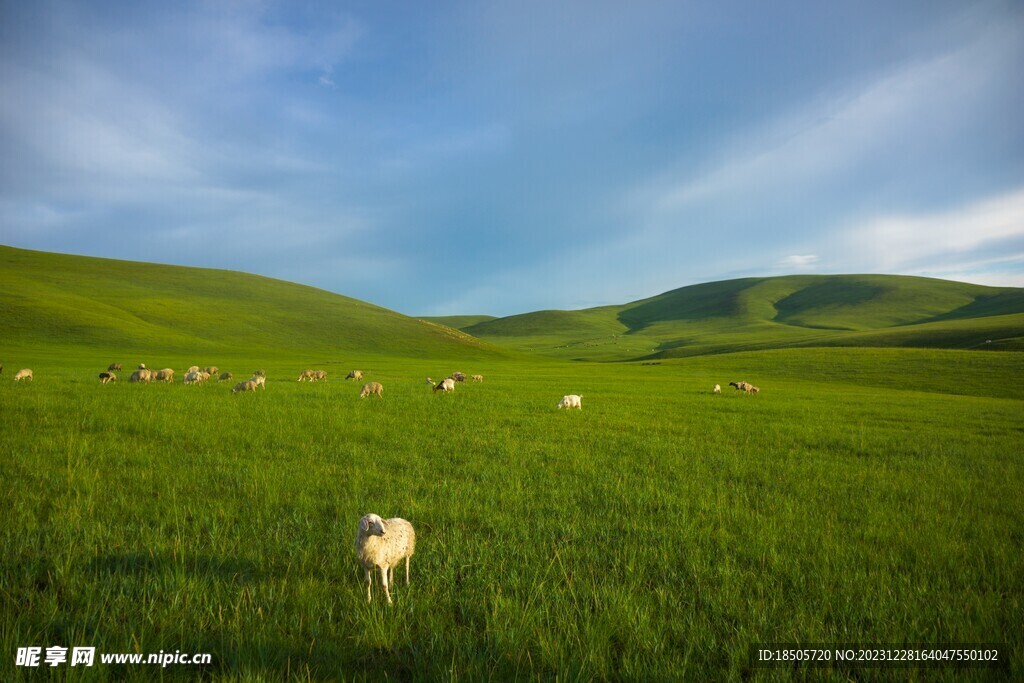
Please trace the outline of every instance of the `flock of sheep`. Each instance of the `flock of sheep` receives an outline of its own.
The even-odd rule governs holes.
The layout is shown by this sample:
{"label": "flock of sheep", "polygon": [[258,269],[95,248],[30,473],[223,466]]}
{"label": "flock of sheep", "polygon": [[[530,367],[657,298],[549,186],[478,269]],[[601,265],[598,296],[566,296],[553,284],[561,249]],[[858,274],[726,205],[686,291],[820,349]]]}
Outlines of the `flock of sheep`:
{"label": "flock of sheep", "polygon": [[[405,583],[409,585],[409,572],[410,560],[415,550],[416,538],[415,531],[410,522],[400,518],[383,519],[375,514],[367,514],[360,519],[356,537],[355,548],[358,560],[365,573],[367,584],[367,600],[371,601],[372,574],[375,569],[380,570],[382,586],[388,603],[392,603],[389,587],[393,583],[394,568],[405,562]],[[185,372],[183,384],[201,384],[218,375],[218,382],[233,380],[231,372],[219,373],[219,369],[213,365],[203,369],[193,365]],[[144,364],[140,364],[130,377],[129,382],[148,383],[155,381],[171,383],[176,372],[170,367],[157,371],[147,369]],[[436,384],[429,376],[426,381],[435,392],[452,393],[457,383],[467,382],[467,374],[456,371]],[[250,378],[235,385],[232,393],[265,389],[266,372],[262,369],[254,371]],[[328,379],[326,371],[309,369],[301,372],[297,381],[315,382]],[[570,394],[563,397],[556,408],[582,409],[582,395]],[[361,398],[371,395],[383,397],[383,386],[378,382],[372,381],[363,385],[359,394]],[[120,363],[111,363],[105,372],[98,373],[102,384],[117,380],[115,372],[123,370]],[[745,380],[728,384],[749,395],[757,395],[760,389]],[[14,381],[33,380],[33,371],[25,368],[15,374]],[[345,379],[363,380],[363,372],[359,370],[350,371]],[[473,382],[483,382],[483,376],[478,374],[471,377]],[[721,385],[715,384],[711,393],[721,394]],[[4,369],[0,363],[0,375]]]}

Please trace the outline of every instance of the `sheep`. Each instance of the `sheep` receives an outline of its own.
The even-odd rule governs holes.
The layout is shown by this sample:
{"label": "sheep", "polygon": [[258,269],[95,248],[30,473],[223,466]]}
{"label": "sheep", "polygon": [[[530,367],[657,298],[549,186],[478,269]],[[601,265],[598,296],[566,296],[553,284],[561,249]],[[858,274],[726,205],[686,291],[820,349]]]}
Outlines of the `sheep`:
{"label": "sheep", "polygon": [[745,390],[748,395],[757,395],[761,389],[748,383]]}
{"label": "sheep", "polygon": [[431,386],[435,385],[431,377],[427,377],[426,379],[426,383]]}
{"label": "sheep", "polygon": [[382,398],[383,386],[377,382],[368,382],[362,388],[360,394],[360,398],[364,398],[369,395],[376,395]]}
{"label": "sheep", "polygon": [[314,370],[313,381],[317,381],[322,380],[326,381],[327,377],[326,371],[320,370]]}
{"label": "sheep", "polygon": [[236,393],[248,391],[256,391],[257,384],[255,381],[250,379],[239,383],[232,389],[232,393]]}
{"label": "sheep", "polygon": [[122,370],[122,363],[112,363],[107,367],[107,372],[120,371]]}
{"label": "sheep", "polygon": [[19,381],[23,379],[26,379],[33,382],[33,370],[26,368],[18,371],[13,377],[13,381]]}
{"label": "sheep", "polygon": [[139,363],[138,367],[136,368],[139,370],[144,370],[146,369],[146,365],[143,363]]}
{"label": "sheep", "polygon": [[749,385],[746,381],[741,381],[737,382],[730,382],[729,385],[734,387],[740,391],[745,391]]}
{"label": "sheep", "polygon": [[233,374],[230,372],[224,372],[219,376],[218,381],[220,382],[225,381],[229,381],[233,379]]}
{"label": "sheep", "polygon": [[170,368],[165,368],[157,372],[155,379],[163,382],[172,383],[174,378],[175,371]]}
{"label": "sheep", "polygon": [[217,375],[220,369],[215,366],[207,366],[204,370],[208,375],[213,376]]}
{"label": "sheep", "polygon": [[564,408],[568,409],[573,408],[582,409],[581,400],[583,395],[566,395],[558,405],[558,409]]}
{"label": "sheep", "polygon": [[466,382],[466,377],[465,373],[459,372],[455,372],[448,376],[457,382]]}
{"label": "sheep", "polygon": [[254,382],[261,388],[265,391],[265,379],[266,379],[264,375],[254,375],[249,379]]}
{"label": "sheep", "polygon": [[133,383],[149,383],[151,380],[151,372],[146,369],[136,369],[130,377],[129,381]]}
{"label": "sheep", "polygon": [[313,381],[314,371],[310,369],[301,372],[298,377],[298,381]]}
{"label": "sheep", "polygon": [[198,372],[200,370],[199,366],[195,365],[193,365],[188,368],[185,372],[186,375],[190,373]]}
{"label": "sheep", "polygon": [[471,378],[473,382],[483,382],[483,376],[479,374],[474,374]]}
{"label": "sheep", "polygon": [[453,392],[455,388],[455,380],[449,377],[444,379],[433,388],[433,392],[435,393],[439,391],[446,392]]}
{"label": "sheep", "polygon": [[382,584],[389,604],[393,603],[389,590],[394,568],[398,564],[404,559],[406,585],[409,585],[409,568],[411,556],[414,554],[416,538],[413,526],[406,520],[399,518],[383,520],[376,514],[367,514],[360,520],[355,543],[355,547],[358,559],[365,572],[368,602],[372,601],[372,572],[375,567],[380,567]]}
{"label": "sheep", "polygon": [[721,394],[721,388],[719,384],[715,384],[712,390],[713,395],[714,394]]}
{"label": "sheep", "polygon": [[197,384],[206,382],[210,377],[210,375],[204,371],[197,371],[186,374],[184,381],[185,384]]}
{"label": "sheep", "polygon": [[263,369],[257,369],[257,370],[253,372],[253,377],[258,376],[265,377],[267,372]]}
{"label": "sheep", "polygon": [[106,384],[110,382],[116,381],[116,377],[113,373],[108,371],[99,373],[99,378],[102,384]]}
{"label": "sheep", "polygon": [[360,380],[363,378],[363,374],[361,370],[353,370],[348,373],[345,379],[347,380],[351,379],[356,380]]}

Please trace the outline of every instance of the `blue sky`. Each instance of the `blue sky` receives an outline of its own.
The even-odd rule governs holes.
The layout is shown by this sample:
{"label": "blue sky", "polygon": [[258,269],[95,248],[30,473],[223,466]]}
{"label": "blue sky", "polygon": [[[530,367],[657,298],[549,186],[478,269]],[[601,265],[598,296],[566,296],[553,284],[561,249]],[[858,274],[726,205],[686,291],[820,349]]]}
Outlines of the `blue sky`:
{"label": "blue sky", "polygon": [[1019,2],[631,2],[518,0],[514,2],[10,2],[0,0],[0,243],[34,249],[240,270],[306,283],[410,314],[511,313],[622,303],[693,283],[753,275],[865,272],[927,275],[989,284],[1024,285],[1024,5]]}

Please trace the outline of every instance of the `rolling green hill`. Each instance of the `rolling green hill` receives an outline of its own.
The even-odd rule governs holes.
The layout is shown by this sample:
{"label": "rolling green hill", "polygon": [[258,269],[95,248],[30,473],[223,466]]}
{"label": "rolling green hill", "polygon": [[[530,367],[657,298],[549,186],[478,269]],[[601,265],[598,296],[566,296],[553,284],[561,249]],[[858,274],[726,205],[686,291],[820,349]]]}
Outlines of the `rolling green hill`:
{"label": "rolling green hill", "polygon": [[426,358],[482,357],[501,353],[491,345],[444,326],[416,320],[378,306],[306,286],[238,272],[142,263],[49,253],[0,247],[0,319],[4,320],[3,351],[21,348],[91,348],[118,351],[158,351],[189,354],[197,352],[229,353],[238,350],[247,353],[273,351],[297,353],[376,354]]}
{"label": "rolling green hill", "polygon": [[902,347],[1024,349],[1024,289],[998,288],[920,277],[877,275],[800,275],[766,278],[747,278],[688,286],[628,304],[573,311],[543,311],[500,318],[463,327],[467,333],[508,347],[568,358],[603,360],[669,357],[800,346],[895,346]]}
{"label": "rolling green hill", "polygon": [[442,325],[456,329],[460,329],[484,322],[496,319],[496,316],[484,315],[455,315],[451,316],[421,316],[417,319]]}

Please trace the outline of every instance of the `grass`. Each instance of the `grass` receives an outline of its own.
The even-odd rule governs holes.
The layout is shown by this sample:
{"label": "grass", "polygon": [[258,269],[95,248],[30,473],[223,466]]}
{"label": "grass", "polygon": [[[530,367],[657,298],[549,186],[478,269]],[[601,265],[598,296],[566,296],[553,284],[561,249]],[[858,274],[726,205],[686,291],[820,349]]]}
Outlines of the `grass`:
{"label": "grass", "polygon": [[[37,372],[32,385],[0,380],[0,472],[5,523],[0,526],[0,636],[9,646],[90,645],[107,652],[210,651],[211,667],[163,669],[165,677],[234,680],[524,679],[529,678],[656,680],[785,676],[785,671],[752,669],[748,649],[755,642],[1005,642],[1015,654],[1008,675],[1020,679],[1024,605],[1021,393],[994,379],[1020,370],[1024,355],[921,350],[796,349],[673,360],[652,366],[505,359],[442,361],[366,355],[333,371],[327,354],[300,360],[245,354],[208,359],[237,374],[263,365],[271,375],[266,392],[232,396],[225,385],[100,385],[94,376],[110,355],[69,348],[60,359],[45,350],[19,358]],[[394,605],[367,603],[352,545],[358,518],[367,511],[410,519],[420,535],[409,588],[398,582]],[[422,379],[456,370],[485,374],[485,382],[434,396]],[[385,386],[384,399],[357,399],[358,386],[338,378],[356,363]],[[152,668],[109,665],[89,670],[88,679],[150,680]],[[746,378],[762,386],[761,396],[709,395],[710,383]],[[822,670],[835,680],[889,678],[892,669]],[[329,383],[296,383],[297,371],[308,366],[331,370]],[[986,679],[993,671],[929,670],[917,674]],[[564,393],[583,393],[583,411],[555,410]],[[887,378],[894,369],[931,381],[912,385]],[[4,680],[27,675],[9,661],[0,667]],[[87,679],[64,667],[67,680]]]}
{"label": "grass", "polygon": [[[1021,290],[882,276],[755,278],[689,287],[621,307],[545,312],[484,321],[482,317],[418,320],[319,290],[238,273],[62,256],[0,247],[0,315],[4,320],[0,386],[0,640],[9,645],[0,680],[33,680],[54,674],[13,666],[12,651],[24,646],[94,646],[99,653],[210,652],[210,666],[58,668],[63,680],[648,680],[805,678],[805,672],[752,667],[753,643],[1006,643],[1012,654],[1005,670],[839,668],[814,672],[827,680],[1023,678],[1024,490]],[[419,533],[411,586],[394,586],[395,605],[367,601],[353,546],[356,522],[365,512],[408,518]],[[216,365],[240,378],[265,367],[267,390],[232,396],[228,383],[184,387],[181,372],[191,365]],[[178,369],[178,383],[143,386],[123,381],[137,363]],[[424,380],[459,370],[486,378],[435,396]],[[385,386],[384,399],[358,399],[359,384],[340,379],[356,368]],[[711,395],[710,386],[743,379],[762,387],[760,396]],[[112,361],[124,364],[121,381],[102,387],[95,376]],[[472,322],[512,352],[447,326]],[[296,383],[306,367],[328,370],[327,383]],[[567,393],[583,394],[582,412],[554,408]],[[36,371],[32,384],[9,381],[21,366]],[[568,363],[566,358],[646,360],[633,363]]]}
{"label": "grass", "polygon": [[179,355],[222,352],[232,349],[272,354],[323,352],[342,354],[386,353],[395,356],[484,358],[502,354],[493,346],[450,328],[416,320],[371,304],[310,287],[237,272],[150,264],[30,251],[0,246],[0,316],[4,321],[4,352],[25,348],[49,347],[59,354],[67,346],[88,347],[101,351]]}

